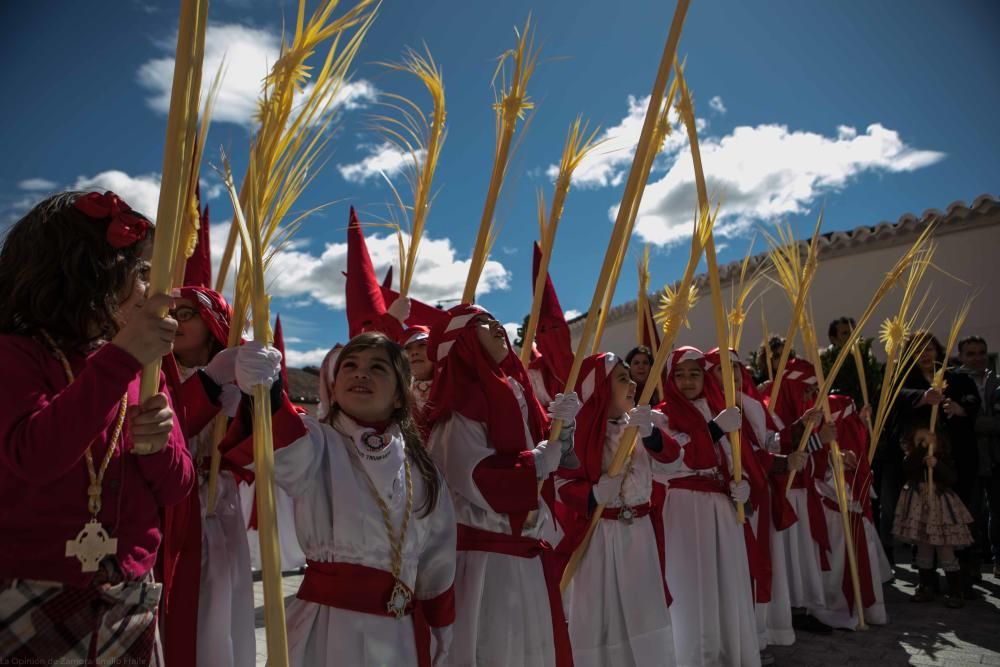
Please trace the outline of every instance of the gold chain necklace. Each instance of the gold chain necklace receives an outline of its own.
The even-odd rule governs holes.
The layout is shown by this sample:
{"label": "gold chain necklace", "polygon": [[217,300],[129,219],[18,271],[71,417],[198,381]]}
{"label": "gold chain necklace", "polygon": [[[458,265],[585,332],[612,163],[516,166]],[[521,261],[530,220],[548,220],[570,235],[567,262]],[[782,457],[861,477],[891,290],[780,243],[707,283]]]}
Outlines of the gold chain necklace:
{"label": "gold chain necklace", "polygon": [[[99,564],[105,557],[117,554],[117,539],[110,537],[97,518],[101,508],[102,485],[105,474],[120,441],[128,404],[127,392],[121,397],[119,410],[111,441],[102,460],[99,470],[96,470],[90,446],[84,453],[89,479],[88,492],[88,507],[91,517],[74,539],[66,541],[65,557],[75,557],[80,561],[83,572],[96,572]],[[41,331],[41,335],[63,367],[68,384],[72,384],[75,378],[68,360],[47,332]]]}
{"label": "gold chain necklace", "polygon": [[411,470],[409,458],[406,454],[404,445],[404,464],[405,476],[404,483],[407,495],[406,506],[400,529],[398,539],[394,533],[390,512],[386,502],[376,488],[362,461],[361,470],[381,512],[391,549],[391,564],[392,574],[395,580],[395,584],[387,602],[387,611],[399,619],[403,618],[413,597],[413,591],[400,580],[404,544],[413,506],[413,487],[411,479]]}

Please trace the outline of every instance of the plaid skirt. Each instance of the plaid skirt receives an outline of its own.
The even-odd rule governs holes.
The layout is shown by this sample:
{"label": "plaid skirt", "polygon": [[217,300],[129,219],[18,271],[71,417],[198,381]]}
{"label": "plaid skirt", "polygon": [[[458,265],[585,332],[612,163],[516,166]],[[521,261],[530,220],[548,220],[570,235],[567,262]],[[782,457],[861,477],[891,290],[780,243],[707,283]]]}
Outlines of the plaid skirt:
{"label": "plaid skirt", "polygon": [[105,570],[98,574],[94,581],[104,581],[87,588],[78,588],[54,582],[17,579],[0,581],[0,664],[54,664],[134,667],[138,665],[161,667],[163,663],[156,620],[156,613],[161,593],[161,585],[153,582],[151,574],[141,581],[124,581],[113,571]]}

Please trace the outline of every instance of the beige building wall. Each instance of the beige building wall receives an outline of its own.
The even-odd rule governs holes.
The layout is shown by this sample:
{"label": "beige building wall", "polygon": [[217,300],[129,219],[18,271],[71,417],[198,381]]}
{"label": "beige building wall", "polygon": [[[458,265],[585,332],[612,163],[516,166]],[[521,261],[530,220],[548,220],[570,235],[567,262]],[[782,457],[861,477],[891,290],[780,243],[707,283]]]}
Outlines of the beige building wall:
{"label": "beige building wall", "polygon": [[[932,329],[944,343],[954,315],[966,296],[978,293],[961,335],[978,334],[986,338],[992,352],[1000,351],[1000,300],[994,290],[1000,283],[1000,199],[983,195],[971,205],[953,204],[945,214],[932,210],[921,217],[905,216],[897,223],[858,228],[850,232],[834,233],[823,239],[821,258],[811,295],[818,343],[828,344],[826,333],[828,322],[842,315],[859,317],[882,280],[885,272],[905,251],[924,227],[933,220],[937,220],[935,264],[940,270],[930,269],[923,283],[929,291],[928,304],[937,303],[938,318]],[[761,303],[771,332],[785,334],[791,308],[782,290],[773,286],[749,311],[740,348],[743,357],[762,342]],[[701,276],[700,299],[690,314],[691,330],[683,330],[676,341],[678,345],[693,344],[707,350],[717,345],[708,283]],[[635,301],[615,307],[611,312],[601,344],[601,349],[623,354],[634,346],[636,334]],[[897,289],[886,298],[863,329],[863,336],[876,338],[881,323],[898,309],[901,291]],[[730,277],[738,278],[738,266],[729,265],[721,268],[724,298],[728,308],[733,287]],[[583,324],[581,319],[571,325],[575,343]],[[881,344],[875,344],[876,355],[885,357]],[[801,339],[796,339],[796,348],[801,350]]]}

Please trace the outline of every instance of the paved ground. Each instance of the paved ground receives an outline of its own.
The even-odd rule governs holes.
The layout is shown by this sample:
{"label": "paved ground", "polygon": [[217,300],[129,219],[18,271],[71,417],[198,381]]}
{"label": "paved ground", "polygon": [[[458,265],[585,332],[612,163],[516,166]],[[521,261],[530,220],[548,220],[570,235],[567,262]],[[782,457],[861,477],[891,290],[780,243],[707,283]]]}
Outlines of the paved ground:
{"label": "paved ground", "polygon": [[[790,647],[775,647],[771,649],[779,665],[791,667],[845,667],[864,666],[893,667],[900,665],[967,667],[974,665],[992,665],[1000,667],[1000,579],[984,571],[983,581],[979,589],[984,595],[983,601],[970,602],[961,610],[947,609],[942,602],[914,604],[908,600],[915,587],[916,573],[909,565],[897,567],[897,577],[885,590],[890,624],[863,632],[838,631],[828,637],[799,632],[796,644]],[[258,666],[264,666],[266,659],[266,643],[263,625],[263,595],[261,585],[258,581],[255,585],[255,602],[257,606],[257,630]],[[289,572],[284,579],[285,596],[293,597],[297,590],[302,576]]]}

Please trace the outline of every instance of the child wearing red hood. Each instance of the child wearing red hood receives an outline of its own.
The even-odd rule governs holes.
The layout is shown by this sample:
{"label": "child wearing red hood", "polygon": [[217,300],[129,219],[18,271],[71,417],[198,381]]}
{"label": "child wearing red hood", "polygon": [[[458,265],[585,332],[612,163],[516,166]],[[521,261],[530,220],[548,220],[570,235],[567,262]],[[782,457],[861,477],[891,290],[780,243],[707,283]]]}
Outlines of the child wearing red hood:
{"label": "child wearing red hood", "polygon": [[[822,413],[814,404],[819,390],[813,365],[796,357],[788,360],[775,405],[767,405],[780,425],[778,440],[778,452],[788,455],[797,450],[803,433],[807,428],[810,432],[807,449],[809,456],[805,469],[796,476],[786,496],[798,520],[779,534],[779,542],[788,568],[786,572],[795,629],[828,634],[831,628],[817,620],[812,612],[825,606],[823,572],[829,570],[830,545],[822,503],[815,481],[826,474],[827,457],[823,447],[836,436],[835,425],[823,423]],[[778,483],[784,488],[788,481],[779,477]]]}
{"label": "child wearing red hood", "polygon": [[[575,393],[555,396],[548,418],[536,400],[523,365],[512,350],[503,326],[484,309],[471,305],[459,305],[448,311],[449,318],[432,328],[429,356],[439,366],[429,402],[430,449],[451,489],[458,526],[455,636],[447,665],[510,665],[546,667],[572,664],[555,569],[546,574],[542,556],[563,536],[553,517],[554,491],[552,476],[565,455],[572,453],[574,420],[580,406]],[[557,441],[545,440],[550,417],[558,419],[565,425]]]}
{"label": "child wearing red hood", "polygon": [[731,480],[732,455],[726,433],[740,429],[741,420],[739,408],[725,408],[719,389],[705,374],[705,357],[699,349],[684,346],[671,352],[662,408],[668,419],[668,432],[675,444],[663,459],[671,462],[653,464],[659,480],[668,484],[663,513],[665,544],[665,575],[673,600],[670,609],[677,663],[683,665],[739,665],[755,667],[761,664],[754,612],[747,550],[734,503],[746,503],[750,497],[750,485],[746,479]]}
{"label": "child wearing red hood", "polygon": [[[768,411],[751,379],[748,369],[744,366],[735,350],[730,349],[729,354],[734,373],[737,403],[743,417],[742,432],[742,445],[749,448],[769,483],[764,490],[761,503],[747,520],[753,534],[748,536],[751,562],[756,558],[763,567],[754,579],[755,608],[759,641],[762,648],[771,645],[792,645],[795,641],[788,584],[786,555],[781,543],[781,532],[796,521],[796,516],[785,496],[784,473],[790,470],[800,471],[805,465],[808,454],[793,452],[786,456],[779,453],[777,439],[779,429],[775,416]],[[722,378],[720,353],[717,347],[706,355],[706,364],[720,387]]]}
{"label": "child wearing red hood", "polygon": [[[892,579],[892,570],[872,520],[871,507],[871,494],[872,474],[868,462],[869,432],[850,397],[841,395],[829,395],[829,401],[838,444],[843,456],[849,519],[858,569],[865,622],[874,625],[885,625],[888,621],[883,595],[882,584]],[[854,592],[847,560],[847,549],[843,523],[834,483],[832,462],[826,466],[825,475],[815,483],[821,496],[830,544],[829,570],[822,572],[825,601],[824,607],[813,612],[820,621],[832,627],[853,630],[858,626],[854,601]],[[827,445],[822,454],[831,454]]]}
{"label": "child wearing red hood", "polygon": [[[559,469],[558,497],[575,518],[580,539],[598,503],[605,507],[586,552],[564,596],[575,667],[629,667],[633,665],[675,665],[674,644],[656,533],[661,516],[650,509],[653,486],[651,459],[663,455],[667,435],[654,426],[654,416],[661,426],[667,422],[661,413],[653,413],[649,406],[635,407],[636,382],[630,378],[626,363],[611,352],[587,357],[581,367],[576,389],[584,404],[577,418],[576,454],[582,465],[573,470]],[[622,473],[613,477],[607,473],[627,427],[637,427],[643,441],[637,443]]]}

